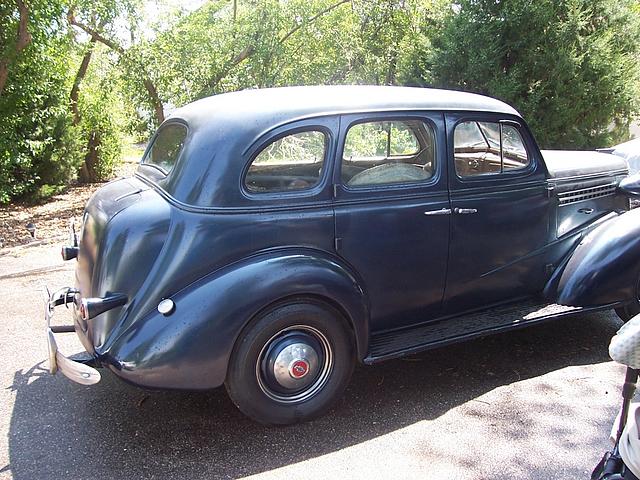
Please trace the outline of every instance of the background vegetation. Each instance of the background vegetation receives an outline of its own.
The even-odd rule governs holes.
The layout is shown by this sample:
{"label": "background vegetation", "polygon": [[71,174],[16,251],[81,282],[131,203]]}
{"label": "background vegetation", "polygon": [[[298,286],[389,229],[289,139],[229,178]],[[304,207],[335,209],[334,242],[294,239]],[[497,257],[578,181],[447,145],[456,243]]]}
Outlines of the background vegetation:
{"label": "background vegetation", "polygon": [[630,121],[640,112],[640,1],[632,0],[426,0],[214,0],[187,4],[200,6],[195,10],[142,0],[6,0],[0,4],[0,202],[51,195],[71,180],[98,181],[107,178],[121,155],[124,138],[144,140],[172,108],[209,95],[240,89],[288,85],[358,83],[446,87],[482,93],[510,102],[526,117],[542,147],[590,148],[608,145],[626,138]]}

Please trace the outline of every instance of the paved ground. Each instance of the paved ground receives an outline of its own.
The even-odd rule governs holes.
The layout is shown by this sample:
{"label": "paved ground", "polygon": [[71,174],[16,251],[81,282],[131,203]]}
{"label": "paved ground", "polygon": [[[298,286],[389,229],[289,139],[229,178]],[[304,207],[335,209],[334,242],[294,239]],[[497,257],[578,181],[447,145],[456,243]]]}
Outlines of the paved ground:
{"label": "paved ground", "polygon": [[[314,422],[285,428],[269,428],[255,424],[240,415],[221,388],[209,393],[148,392],[126,385],[106,373],[101,383],[87,388],[46,372],[46,352],[39,287],[43,282],[56,287],[71,284],[73,263],[61,264],[57,247],[42,245],[0,256],[0,297],[5,301],[0,314],[0,479],[25,479],[234,478],[254,475],[259,478],[342,478],[535,479],[585,479],[602,454],[616,407],[624,369],[608,360],[607,343],[620,324],[613,314],[587,315],[467,343],[376,366],[357,368],[349,389],[332,413]],[[63,347],[69,354],[80,350],[73,335]]]}

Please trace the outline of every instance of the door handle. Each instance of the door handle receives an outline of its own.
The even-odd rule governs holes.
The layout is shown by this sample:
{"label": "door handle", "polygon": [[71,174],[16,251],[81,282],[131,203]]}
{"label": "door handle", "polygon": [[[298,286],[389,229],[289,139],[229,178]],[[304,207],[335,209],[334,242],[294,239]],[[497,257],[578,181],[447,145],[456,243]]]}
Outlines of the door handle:
{"label": "door handle", "polygon": [[425,210],[424,215],[430,216],[445,215],[449,215],[452,213],[451,209],[445,208],[438,210],[426,211]]}
{"label": "door handle", "polygon": [[585,214],[590,214],[594,212],[594,209],[592,208],[581,208],[577,210],[579,211],[577,212]]}
{"label": "door handle", "polygon": [[454,208],[454,213],[457,214],[473,214],[477,213],[478,210],[474,208]]}

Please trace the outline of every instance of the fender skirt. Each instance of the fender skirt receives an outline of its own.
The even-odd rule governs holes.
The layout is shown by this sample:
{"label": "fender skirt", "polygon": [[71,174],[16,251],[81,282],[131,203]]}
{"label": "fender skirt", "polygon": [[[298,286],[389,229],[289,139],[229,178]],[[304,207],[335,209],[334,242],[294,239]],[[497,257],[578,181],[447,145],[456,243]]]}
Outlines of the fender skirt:
{"label": "fender skirt", "polygon": [[554,274],[545,288],[545,296],[559,304],[569,306],[592,307],[628,303],[638,298],[638,284],[640,277],[640,208],[625,213],[599,226],[585,236],[565,263]]}

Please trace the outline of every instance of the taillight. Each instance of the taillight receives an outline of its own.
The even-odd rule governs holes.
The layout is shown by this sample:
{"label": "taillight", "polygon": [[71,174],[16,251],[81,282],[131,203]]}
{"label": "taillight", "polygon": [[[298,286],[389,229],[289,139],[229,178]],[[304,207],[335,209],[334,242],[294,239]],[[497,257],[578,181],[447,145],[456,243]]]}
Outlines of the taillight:
{"label": "taillight", "polygon": [[79,247],[75,247],[63,246],[61,250],[61,255],[63,260],[70,260],[77,257],[79,251]]}
{"label": "taillight", "polygon": [[80,306],[79,310],[81,318],[85,321],[89,320],[88,309],[88,307],[86,299],[83,299],[80,304]]}
{"label": "taillight", "polygon": [[115,293],[102,298],[84,298],[80,301],[79,310],[81,318],[85,321],[89,320],[111,309],[125,305],[127,301],[126,295]]}

